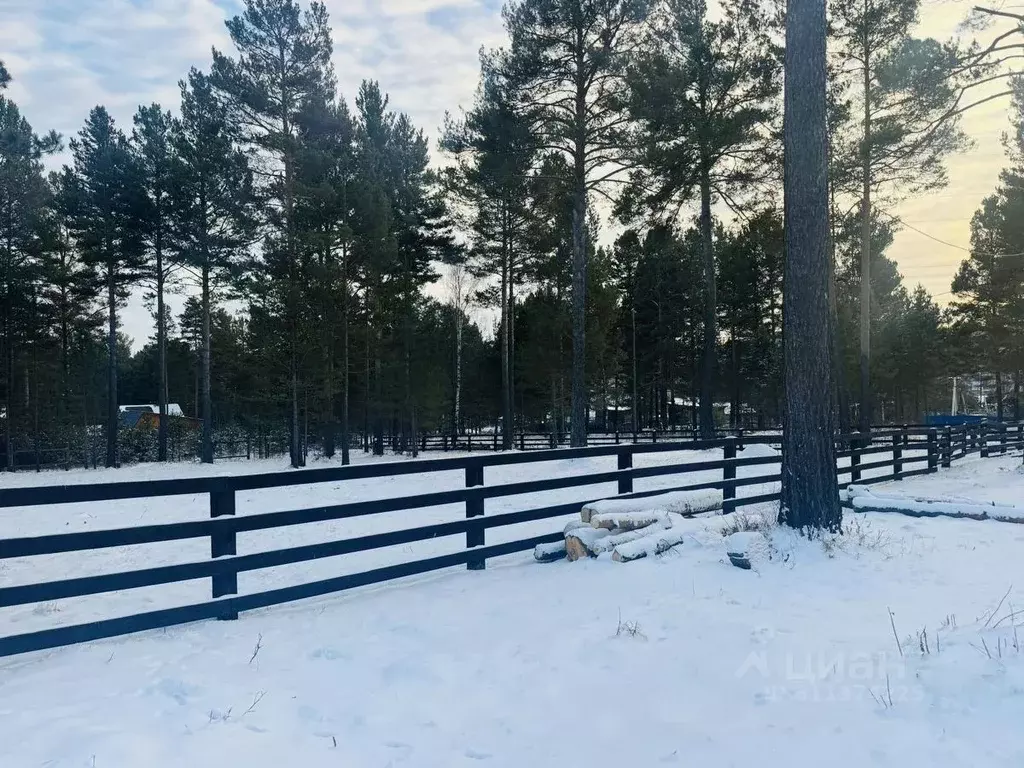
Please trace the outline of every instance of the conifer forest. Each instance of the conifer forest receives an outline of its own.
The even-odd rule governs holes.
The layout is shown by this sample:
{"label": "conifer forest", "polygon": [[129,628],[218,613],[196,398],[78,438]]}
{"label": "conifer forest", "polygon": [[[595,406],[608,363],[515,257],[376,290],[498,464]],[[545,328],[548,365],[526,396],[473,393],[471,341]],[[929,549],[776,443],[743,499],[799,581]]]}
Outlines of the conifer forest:
{"label": "conifer forest", "polygon": [[[376,79],[343,94],[333,67],[331,21],[323,4],[301,0],[246,0],[227,26],[232,45],[181,76],[176,103],[142,104],[128,124],[97,104],[70,136],[33,123],[8,96],[18,68],[0,65],[0,470],[284,454],[296,468],[316,456],[348,460],[354,451],[418,453],[436,436],[447,446],[475,433],[486,448],[517,449],[523,435],[547,435],[553,445],[586,446],[589,435],[680,431],[708,438],[723,429],[779,429],[786,409],[783,325],[786,291],[806,276],[786,269],[787,242],[798,237],[784,204],[787,179],[805,153],[783,118],[788,59],[785,7],[767,0],[507,0],[504,44],[481,50],[478,89],[465,104],[450,104],[443,125],[416,125]],[[827,262],[808,298],[826,303],[828,321],[813,328],[829,356],[829,409],[843,434],[881,424],[920,424],[929,413],[949,412],[954,378],[962,381],[961,409],[1020,419],[1020,372],[1024,367],[1024,75],[1024,18],[1008,10],[975,10],[975,24],[951,41],[915,36],[925,0],[836,0],[828,4],[824,143],[828,229],[817,234]],[[1002,175],[971,220],[971,243],[945,297],[905,281],[888,250],[902,226],[899,203],[947,186],[947,162],[975,144],[961,123],[970,110],[999,97],[1011,104]],[[124,303],[141,294],[153,318],[150,336],[123,325]],[[122,405],[153,404],[158,414],[145,425],[128,419]]]}

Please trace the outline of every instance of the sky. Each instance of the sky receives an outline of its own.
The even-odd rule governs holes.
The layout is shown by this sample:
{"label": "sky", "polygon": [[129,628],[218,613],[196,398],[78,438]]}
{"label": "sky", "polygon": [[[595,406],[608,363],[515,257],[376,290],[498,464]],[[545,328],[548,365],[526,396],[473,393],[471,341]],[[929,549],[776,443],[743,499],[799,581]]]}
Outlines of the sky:
{"label": "sky", "polygon": [[[0,0],[0,56],[15,79],[8,93],[39,132],[55,128],[67,138],[77,133],[91,107],[103,103],[126,131],[139,104],[158,102],[171,109],[178,103],[178,82],[192,66],[208,68],[211,48],[232,51],[223,22],[241,9],[240,0]],[[502,44],[501,0],[325,0],[332,22],[335,49],[334,62],[342,93],[351,102],[359,83],[366,78],[377,79],[397,110],[406,112],[433,137],[447,112],[470,104],[477,82],[479,49]],[[970,217],[984,196],[991,193],[1004,160],[998,136],[1007,128],[1007,101],[1001,100],[970,114],[964,124],[977,141],[978,148],[949,162],[949,187],[903,205],[897,213],[908,224],[891,249],[910,287],[920,282],[942,302],[948,300],[949,283],[968,246]],[[923,0],[921,34],[950,37],[970,6],[955,0]],[[124,327],[139,347],[152,332],[152,321],[140,300],[134,298],[124,313]]]}

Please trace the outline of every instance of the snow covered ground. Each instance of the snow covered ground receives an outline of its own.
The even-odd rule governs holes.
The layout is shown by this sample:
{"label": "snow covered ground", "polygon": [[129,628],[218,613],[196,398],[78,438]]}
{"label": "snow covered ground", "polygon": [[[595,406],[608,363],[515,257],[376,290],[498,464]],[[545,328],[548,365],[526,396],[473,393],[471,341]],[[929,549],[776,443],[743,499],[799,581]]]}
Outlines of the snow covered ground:
{"label": "snow covered ground", "polygon": [[[847,512],[848,535],[837,541],[807,542],[776,531],[752,554],[752,572],[729,567],[724,535],[733,518],[694,520],[688,541],[666,556],[628,564],[601,560],[537,565],[528,553],[490,561],[486,572],[449,571],[244,615],[237,622],[211,622],[0,660],[0,767],[83,766],[126,768],[329,766],[753,766],[1024,766],[1024,667],[1012,613],[1024,600],[1010,585],[1024,583],[1024,525]],[[207,499],[200,497],[81,505],[68,509],[0,510],[4,536],[206,517]],[[205,581],[12,609],[0,613],[0,635],[205,599],[210,585]],[[879,492],[966,498],[979,502],[1020,503],[1024,489],[1019,457],[968,460],[934,475],[878,487]],[[81,555],[2,562],[0,580],[13,584],[207,557],[207,541]],[[239,514],[425,491],[422,480],[410,476],[388,481],[357,481],[243,494]],[[239,536],[240,553],[455,518],[464,512],[459,506]],[[462,537],[241,576],[241,593],[462,548]],[[610,469],[611,458],[487,470],[487,483]],[[488,501],[489,514],[614,493],[607,485]],[[553,520],[488,531],[488,543],[556,530],[565,521]],[[461,472],[431,479],[430,491],[462,486]],[[679,453],[638,456],[637,465],[680,462]],[[61,473],[60,482],[99,481],[103,473]],[[680,484],[669,476],[636,483],[639,489]],[[217,472],[261,470],[247,463],[219,466]],[[39,475],[19,475],[3,483],[39,484]],[[182,469],[142,468],[149,477]],[[772,486],[753,486],[744,494],[768,493]],[[739,472],[770,475],[769,466]]]}

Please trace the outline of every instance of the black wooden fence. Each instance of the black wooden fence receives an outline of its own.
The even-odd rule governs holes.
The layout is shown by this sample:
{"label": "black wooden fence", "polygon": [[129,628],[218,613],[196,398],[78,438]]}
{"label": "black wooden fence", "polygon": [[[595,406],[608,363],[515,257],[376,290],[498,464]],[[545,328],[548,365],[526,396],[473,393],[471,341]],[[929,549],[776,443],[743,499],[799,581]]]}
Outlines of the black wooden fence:
{"label": "black wooden fence", "polygon": [[[575,514],[591,498],[486,516],[485,500],[560,489],[613,483],[617,493],[641,497],[677,490],[722,488],[725,514],[745,506],[777,501],[779,492],[738,495],[740,489],[779,482],[777,455],[739,455],[745,445],[778,445],[778,435],[702,441],[618,445],[524,453],[489,453],[478,456],[374,464],[238,476],[0,489],[0,525],[4,508],[209,494],[210,519],[83,532],[0,539],[0,560],[194,539],[210,539],[211,558],[201,561],[31,584],[0,586],[0,608],[208,578],[213,589],[210,601],[127,616],[0,637],[0,657],[208,619],[236,619],[241,612],[460,565],[483,570],[487,559],[532,549],[537,544],[560,540],[561,531],[488,545],[486,530]],[[943,428],[908,427],[873,433],[870,439],[860,435],[843,436],[838,443],[842,484],[885,481],[933,472],[970,453],[1004,452],[1024,446],[1022,425]],[[237,492],[359,479],[419,475],[428,489],[436,472],[464,471],[465,488],[299,509],[235,516]],[[465,550],[307,583],[248,594],[238,594],[238,573],[445,537],[465,535]],[[347,519],[457,503],[465,506],[465,518],[443,523],[237,556],[238,534],[317,522]],[[491,485],[485,483],[486,468],[594,457],[617,457],[616,470]],[[634,467],[637,454],[720,449],[723,457],[663,465]],[[678,485],[634,493],[634,480],[663,476],[679,477]],[[720,470],[720,479],[686,483],[688,474]],[[737,468],[772,466],[771,474],[737,477]]]}

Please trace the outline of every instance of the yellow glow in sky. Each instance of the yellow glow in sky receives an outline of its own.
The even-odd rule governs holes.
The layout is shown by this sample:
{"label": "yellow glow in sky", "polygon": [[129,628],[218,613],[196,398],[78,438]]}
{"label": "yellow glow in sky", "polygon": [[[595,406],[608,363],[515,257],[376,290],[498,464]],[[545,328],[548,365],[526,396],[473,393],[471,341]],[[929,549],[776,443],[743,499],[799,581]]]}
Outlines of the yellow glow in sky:
{"label": "yellow glow in sky", "polygon": [[[1006,160],[1000,137],[1009,127],[1009,98],[1005,97],[987,103],[965,114],[963,127],[978,145],[967,153],[953,157],[947,163],[949,183],[946,188],[904,202],[895,213],[909,225],[898,232],[888,255],[897,261],[909,290],[920,282],[941,305],[950,302],[950,283],[961,261],[967,257],[970,237],[970,220],[983,198],[993,193]],[[971,7],[969,3],[923,0],[918,35],[946,39],[952,36]],[[995,25],[990,29],[976,33],[979,42],[985,43],[1007,25]],[[994,88],[979,87],[972,101],[1005,89],[1005,83],[996,83]],[[937,239],[953,245],[940,244]]]}

